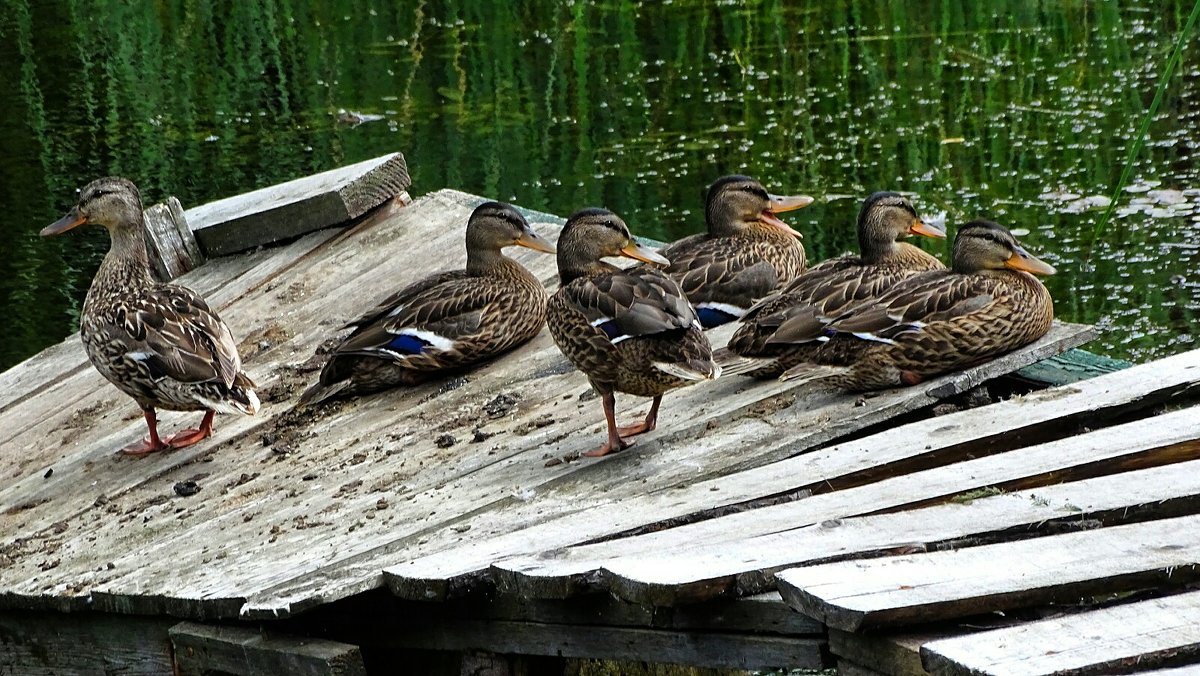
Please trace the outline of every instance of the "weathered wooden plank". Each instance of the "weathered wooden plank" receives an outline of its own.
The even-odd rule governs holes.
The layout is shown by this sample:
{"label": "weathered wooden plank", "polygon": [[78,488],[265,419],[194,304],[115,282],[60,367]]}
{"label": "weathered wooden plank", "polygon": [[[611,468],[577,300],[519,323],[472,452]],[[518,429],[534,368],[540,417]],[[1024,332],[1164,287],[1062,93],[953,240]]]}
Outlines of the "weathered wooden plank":
{"label": "weathered wooden plank", "polygon": [[403,193],[411,184],[403,154],[394,153],[388,155],[194,207],[186,212],[187,220],[206,254],[211,257],[224,255],[291,238],[319,229],[342,224]]}
{"label": "weathered wooden plank", "polygon": [[[1095,405],[1107,409],[1099,390],[1090,387],[1057,400],[1051,391],[1024,404],[1017,400],[920,422],[779,463],[783,467],[728,476],[718,485],[693,487],[699,490],[740,484],[767,487],[781,478],[804,482],[803,488],[819,489],[821,483],[843,484],[843,477],[867,467],[904,465],[896,473],[915,467],[914,460],[925,456],[934,467],[840,490],[651,533],[498,562],[493,566],[499,585],[509,591],[533,597],[560,597],[590,589],[600,582],[634,602],[667,605],[771,584],[770,572],[818,556],[831,556],[842,547],[854,547],[854,541],[826,540],[831,548],[799,546],[790,540],[809,537],[800,528],[830,520],[934,500],[988,486],[1021,487],[1061,481],[1070,474],[1105,473],[1131,468],[1136,461],[1175,462],[1196,450],[1193,428],[1200,417],[1199,408],[1182,409],[1160,418],[1139,420],[1122,427],[1129,435],[1107,429],[994,455],[984,446],[963,442],[1007,434],[1011,444],[1020,443],[1023,429],[1003,430],[1017,419],[1032,427],[1052,408],[1064,413]],[[946,530],[912,532],[912,537],[954,538],[953,527],[972,529],[975,523],[945,523]],[[861,541],[861,546],[884,548],[903,544],[886,538]],[[1086,393],[1095,396],[1070,403],[1069,398]],[[1138,498],[1116,495],[1117,502]],[[953,460],[983,455],[959,464]]]}
{"label": "weathered wooden plank", "polygon": [[167,631],[174,621],[158,618],[118,616],[87,612],[66,614],[20,611],[2,611],[0,615],[0,673],[27,676],[54,676],[62,674],[120,674],[130,676],[159,676],[172,673],[172,657]]}
{"label": "weathered wooden plank", "polygon": [[[778,533],[710,545],[703,534],[720,530],[722,519],[704,522],[703,533],[691,532],[693,545],[663,550],[671,554],[621,557],[604,564],[605,580],[612,593],[633,603],[668,605],[755,591],[774,585],[773,574],[782,568],[902,550],[919,551],[963,539],[1002,539],[1009,530],[1015,537],[1034,528],[1052,527],[1058,530],[1082,519],[1110,522],[1200,511],[1200,480],[1183,478],[1183,472],[1200,471],[1200,460],[1119,474],[1143,462],[1175,462],[1182,457],[1200,457],[1200,442],[1169,440],[1193,435],[1187,430],[1161,435],[1150,420],[1119,427],[1114,435],[1080,439],[1078,445],[1058,442],[918,473],[874,485],[803,499],[793,509],[761,508],[764,532],[773,524]],[[930,493],[950,497],[987,487],[1018,485],[1039,485],[1034,489],[915,510],[842,520],[841,510],[869,513],[885,504],[887,509]],[[1145,443],[1113,442],[1120,431],[1149,433]],[[1105,477],[1053,485],[1074,475],[1112,472]],[[1038,473],[1032,477],[1011,479],[1023,469]],[[1188,420],[1200,424],[1200,410]]]}
{"label": "weathered wooden plank", "polygon": [[791,606],[834,627],[854,632],[867,627],[891,626],[932,621],[1078,597],[1094,593],[1111,593],[1140,588],[1144,585],[1181,585],[1200,577],[1200,544],[1194,538],[1200,514],[1011,542],[907,556],[835,563],[791,569],[778,574],[780,592]]}
{"label": "weathered wooden plank", "polygon": [[213,672],[233,676],[273,676],[280,674],[299,676],[365,676],[366,671],[359,648],[354,645],[321,639],[304,638],[277,634],[266,634],[259,630],[241,627],[215,626],[184,622],[170,628],[169,633],[174,646],[178,676],[204,676]]}
{"label": "weathered wooden plank", "polygon": [[[929,671],[938,675],[1020,674],[1027,675],[1124,673],[1200,661],[1200,592],[1190,592],[1044,620],[926,643],[921,648],[922,661]],[[1194,664],[1185,668],[1195,670]]]}
{"label": "weathered wooden plank", "polygon": [[159,280],[170,281],[197,267],[204,262],[204,256],[200,249],[195,237],[189,227],[182,207],[178,200],[172,196],[164,203],[153,205],[144,211],[147,253],[151,264]]}
{"label": "weathered wooden plank", "polygon": [[824,667],[823,652],[824,638],[806,638],[745,634],[732,634],[691,631],[687,632],[623,627],[593,627],[498,620],[470,620],[464,619],[427,625],[391,635],[385,644],[391,648],[412,648],[456,651],[485,650],[491,652],[647,662],[699,666],[750,669],[775,667],[813,669]]}

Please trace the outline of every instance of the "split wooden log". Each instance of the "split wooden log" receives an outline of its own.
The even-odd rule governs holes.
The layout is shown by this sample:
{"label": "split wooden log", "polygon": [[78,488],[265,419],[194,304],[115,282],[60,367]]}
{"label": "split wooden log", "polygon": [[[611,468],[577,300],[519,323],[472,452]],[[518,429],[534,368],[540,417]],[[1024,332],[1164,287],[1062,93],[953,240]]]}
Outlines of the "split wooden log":
{"label": "split wooden log", "polygon": [[194,235],[189,227],[187,219],[179,200],[172,196],[163,203],[153,205],[144,211],[147,253],[151,264],[159,280],[167,282],[201,265],[205,258]]}

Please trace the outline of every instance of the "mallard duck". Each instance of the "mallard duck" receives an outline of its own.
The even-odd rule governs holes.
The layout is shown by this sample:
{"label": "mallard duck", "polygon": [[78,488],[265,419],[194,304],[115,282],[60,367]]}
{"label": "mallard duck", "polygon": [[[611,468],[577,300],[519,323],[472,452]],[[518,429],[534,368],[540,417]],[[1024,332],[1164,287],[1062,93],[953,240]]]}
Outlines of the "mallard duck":
{"label": "mallard duck", "polygon": [[862,303],[879,297],[900,280],[923,271],[945,269],[937,258],[916,247],[900,240],[916,235],[945,238],[945,229],[923,222],[908,199],[894,192],[877,192],[865,199],[858,216],[857,227],[860,255],[848,255],[827,260],[805,272],[781,289],[753,306],[741,319],[741,325],[729,340],[729,350],[739,355],[765,359],[764,365],[749,373],[757,377],[775,377],[796,364],[809,360],[813,350],[818,349],[825,318],[837,316]]}
{"label": "mallard duck", "polygon": [[784,373],[783,378],[824,379],[847,390],[862,391],[917,384],[931,377],[971,366],[1034,341],[1047,333],[1053,318],[1053,302],[1046,288],[1034,275],[1053,275],[1056,269],[1028,253],[1007,229],[995,223],[981,220],[965,224],[955,236],[952,269],[921,273],[898,282],[890,292],[875,301],[857,306],[825,327],[828,344],[816,358],[827,365],[801,364]]}
{"label": "mallard duck", "polygon": [[[81,335],[89,360],[102,375],[141,406],[149,431],[149,438],[125,447],[123,453],[134,455],[187,446],[210,436],[215,412],[254,414],[260,405],[251,380],[242,370],[236,344],[229,329],[198,294],[183,286],[155,282],[149,271],[140,194],[134,183],[122,177],[107,177],[91,182],[82,190],[78,204],[59,220],[43,229],[40,236],[58,235],[84,223],[100,224],[108,229],[112,243],[88,291],[81,315]],[[166,438],[158,437],[156,408],[186,411],[206,411],[199,427],[186,429]]]}
{"label": "mallard duck", "polygon": [[301,404],[315,403],[332,397],[367,393],[401,385],[413,385],[498,355],[531,340],[545,323],[547,295],[540,281],[519,263],[501,253],[506,246],[523,246],[543,253],[554,253],[556,248],[532,230],[524,216],[511,205],[488,201],[473,210],[466,227],[466,268],[434,274],[396,292],[366,314],[343,327],[356,329],[337,346],[321,373],[319,382],[302,394]]}
{"label": "mallard duck", "polygon": [[707,191],[705,211],[707,232],[683,238],[662,249],[661,254],[671,262],[666,273],[682,287],[705,328],[721,325],[741,317],[752,304],[805,271],[806,260],[801,234],[779,219],[777,213],[802,208],[814,202],[810,196],[780,196],[769,194],[759,182],[745,175],[722,176]]}
{"label": "mallard duck", "polygon": [[[712,360],[712,350],[695,313],[677,283],[655,267],[641,266],[623,271],[601,258],[623,256],[655,265],[668,266],[668,260],[634,241],[625,223],[610,211],[591,207],[570,216],[560,236],[557,260],[561,285],[550,301],[547,322],[552,338],[570,361],[589,378],[591,385],[600,396],[609,428],[606,444],[582,455],[599,456],[626,448],[630,444],[623,438],[654,430],[661,398],[666,391],[717,377],[720,371]],[[654,399],[643,423],[618,428],[615,421],[615,395],[616,391]]]}

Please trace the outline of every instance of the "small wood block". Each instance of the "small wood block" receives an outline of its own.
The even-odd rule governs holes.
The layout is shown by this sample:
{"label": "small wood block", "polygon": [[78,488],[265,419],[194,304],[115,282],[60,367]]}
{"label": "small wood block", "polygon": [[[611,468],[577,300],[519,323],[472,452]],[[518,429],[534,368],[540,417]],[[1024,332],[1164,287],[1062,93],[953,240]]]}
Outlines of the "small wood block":
{"label": "small wood block", "polygon": [[955,675],[1005,674],[1122,673],[1195,662],[1200,654],[1200,591],[1181,594],[1132,603],[925,643],[920,649],[925,669],[938,674]]}
{"label": "small wood block", "polygon": [[184,622],[171,627],[169,634],[174,645],[179,676],[201,676],[214,672],[236,676],[269,676],[277,674],[288,674],[294,676],[365,676],[366,672],[358,646],[333,641],[281,635],[266,635],[258,631],[237,627],[216,626]]}
{"label": "small wood block", "polygon": [[841,630],[856,631],[866,628],[929,622],[1078,598],[1092,594],[1121,592],[1157,586],[1179,586],[1200,578],[1200,545],[1193,536],[1200,525],[1200,514],[1012,542],[908,556],[878,558],[792,569],[779,574],[780,591],[788,604]]}
{"label": "small wood block", "polygon": [[406,199],[406,191],[411,182],[403,155],[395,153],[385,156],[198,206],[187,211],[187,219],[201,247],[208,256],[221,256],[292,238],[316,230],[341,224],[357,217],[393,198]]}
{"label": "small wood block", "polygon": [[160,281],[169,281],[197,267],[204,262],[205,258],[189,226],[183,209],[178,199],[171,195],[166,202],[154,205],[144,211],[147,251],[151,263]]}

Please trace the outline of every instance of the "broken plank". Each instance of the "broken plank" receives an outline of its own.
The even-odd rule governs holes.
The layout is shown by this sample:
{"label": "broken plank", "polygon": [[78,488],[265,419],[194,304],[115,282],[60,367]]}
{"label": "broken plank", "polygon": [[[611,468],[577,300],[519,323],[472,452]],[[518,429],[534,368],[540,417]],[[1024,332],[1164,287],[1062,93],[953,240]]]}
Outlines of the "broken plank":
{"label": "broken plank", "polygon": [[169,634],[174,647],[179,676],[204,676],[213,672],[233,676],[273,676],[280,673],[295,676],[365,676],[366,672],[358,646],[328,640],[296,637],[279,634],[267,634],[258,629],[208,625],[184,622],[171,627]]}
{"label": "broken plank", "polygon": [[[1063,388],[1039,392],[993,405],[912,423],[875,436],[844,443],[761,468],[674,491],[683,505],[694,494],[697,501],[713,493],[735,498],[740,486],[767,495],[845,485],[849,488],[642,535],[496,561],[493,570],[499,584],[508,591],[536,597],[563,597],[592,589],[604,562],[630,557],[654,557],[663,552],[685,551],[699,543],[714,548],[725,542],[785,531],[798,526],[880,510],[1013,480],[1020,466],[1009,466],[1020,457],[1039,464],[1026,467],[1034,475],[1087,464],[1105,457],[1135,456],[1158,446],[1190,441],[1189,427],[1163,429],[1164,421],[1129,423],[1152,435],[1157,444],[1126,444],[1104,432],[1052,442],[1050,447],[989,459],[982,457],[1049,436],[1054,439],[1075,430],[1067,421],[1082,416],[1098,427],[1115,420],[1112,410],[1158,397],[1151,392],[1160,384],[1147,379],[1154,371],[1140,367]],[[653,499],[663,500],[669,496],[642,496],[622,506],[651,520]],[[1198,376],[1199,352],[1178,363],[1189,380]],[[961,458],[977,458],[964,466],[982,472],[975,475],[941,467]],[[1166,420],[1190,423],[1200,412],[1186,408]],[[560,527],[579,527],[582,515]],[[768,548],[760,556],[785,553]],[[683,568],[708,572],[703,566]],[[656,597],[660,605],[669,599]]]}
{"label": "broken plank", "polygon": [[[709,545],[705,534],[721,530],[723,518],[691,528],[694,545],[662,549],[668,554],[619,557],[604,564],[604,578],[611,593],[632,602],[671,605],[757,591],[773,586],[773,573],[787,567],[896,551],[920,551],[963,539],[996,539],[1017,528],[1017,536],[1029,529],[1062,529],[1085,518],[1112,523],[1200,511],[1200,480],[1185,479],[1183,472],[1200,470],[1200,460],[1124,473],[1142,458],[1146,462],[1175,462],[1182,456],[1200,457],[1200,442],[1169,442],[1191,433],[1156,435],[1149,425],[1130,424],[1129,431],[1142,430],[1153,436],[1141,445],[1095,433],[1073,445],[1060,442],[931,470],[872,485],[800,500],[789,511],[776,510],[774,515],[761,514],[763,532],[774,526],[778,533]],[[1009,463],[1037,474],[1017,480],[1021,485],[1048,485],[1014,493],[936,505],[922,509],[843,519],[843,512],[868,513],[883,505],[919,499],[922,489],[950,498],[985,486],[994,489],[1007,483],[999,478],[1013,476]],[[1067,484],[1058,482],[1095,472],[1108,475]],[[1036,453],[1045,464],[1035,466],[1027,459]]]}
{"label": "broken plank", "polygon": [[194,207],[186,212],[187,220],[205,253],[212,258],[296,237],[318,229],[342,224],[403,193],[411,184],[403,154],[393,153],[388,155]]}
{"label": "broken plank", "polygon": [[834,563],[786,570],[778,575],[781,594],[793,608],[839,629],[854,631],[866,628],[928,622],[1062,600],[1074,600],[1089,594],[1127,591],[1157,585],[1181,585],[1200,578],[1200,545],[1194,538],[1200,514],[1152,521],[933,553]]}
{"label": "broken plank", "polygon": [[921,648],[922,662],[930,672],[941,675],[1019,674],[1030,675],[1069,673],[1074,674],[1124,673],[1200,661],[1200,592],[1189,592],[1043,620],[926,643]]}

